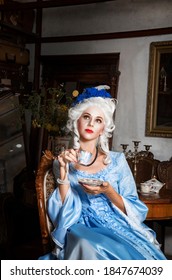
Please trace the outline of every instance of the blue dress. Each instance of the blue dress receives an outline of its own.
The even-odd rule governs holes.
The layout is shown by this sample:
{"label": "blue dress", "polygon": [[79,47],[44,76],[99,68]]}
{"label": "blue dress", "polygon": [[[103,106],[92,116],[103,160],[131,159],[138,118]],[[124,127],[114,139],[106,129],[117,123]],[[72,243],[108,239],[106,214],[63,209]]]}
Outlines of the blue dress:
{"label": "blue dress", "polygon": [[[146,217],[148,209],[144,203],[139,200],[134,179],[130,169],[123,153],[115,152],[110,152],[111,159],[111,163],[101,170],[92,174],[75,169],[72,163],[69,166],[69,175],[70,187],[67,193],[64,203],[62,204],[58,187],[50,196],[48,202],[48,214],[54,226],[54,229],[51,234],[55,245],[55,251],[41,257],[40,259],[82,260],[166,260],[165,256],[161,251],[154,232],[143,223]],[[117,207],[103,194],[94,195],[85,193],[78,181],[79,178],[89,178],[104,180],[108,181],[121,196],[125,205],[126,215]],[[56,180],[59,176],[59,170],[58,161],[54,160],[54,173]]]}

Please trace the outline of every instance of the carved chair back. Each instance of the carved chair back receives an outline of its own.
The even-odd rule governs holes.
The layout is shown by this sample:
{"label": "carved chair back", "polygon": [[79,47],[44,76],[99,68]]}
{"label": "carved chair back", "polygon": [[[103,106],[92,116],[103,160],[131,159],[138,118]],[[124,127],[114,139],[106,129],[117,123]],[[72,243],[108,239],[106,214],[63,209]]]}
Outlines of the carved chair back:
{"label": "carved chair back", "polygon": [[53,228],[53,226],[49,218],[47,211],[47,200],[49,196],[54,190],[56,185],[55,182],[54,176],[52,170],[52,168],[54,157],[50,150],[48,152],[47,149],[41,159],[36,176],[36,180],[35,183],[37,196],[38,208],[40,224],[42,238],[43,250],[45,254],[53,249],[53,243],[50,234]]}
{"label": "carved chair back", "polygon": [[157,169],[158,175],[158,177],[160,181],[165,183],[166,185],[166,189],[168,190],[172,190],[172,160],[168,161],[163,161],[159,163],[161,164],[159,164]]}

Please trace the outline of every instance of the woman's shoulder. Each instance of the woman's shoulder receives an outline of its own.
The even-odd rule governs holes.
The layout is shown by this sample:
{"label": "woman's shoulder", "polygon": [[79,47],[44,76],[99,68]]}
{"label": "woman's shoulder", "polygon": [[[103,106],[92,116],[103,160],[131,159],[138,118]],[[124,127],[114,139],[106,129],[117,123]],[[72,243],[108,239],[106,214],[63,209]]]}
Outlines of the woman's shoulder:
{"label": "woman's shoulder", "polygon": [[111,151],[110,150],[110,154],[112,158],[116,160],[120,160],[125,158],[125,156],[123,152]]}
{"label": "woman's shoulder", "polygon": [[125,165],[126,160],[125,156],[123,152],[114,151],[110,151],[110,155],[112,164],[115,165],[119,165],[117,166],[121,165],[121,167],[124,163]]}

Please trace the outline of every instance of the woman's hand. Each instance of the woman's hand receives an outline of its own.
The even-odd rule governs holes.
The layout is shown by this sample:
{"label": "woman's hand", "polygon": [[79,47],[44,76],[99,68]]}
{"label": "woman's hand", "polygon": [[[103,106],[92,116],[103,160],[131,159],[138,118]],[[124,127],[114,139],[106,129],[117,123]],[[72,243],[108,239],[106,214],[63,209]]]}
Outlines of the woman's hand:
{"label": "woman's hand", "polygon": [[68,177],[68,163],[71,162],[76,162],[76,151],[73,149],[69,149],[62,152],[62,153],[58,155],[58,158],[60,170],[59,182],[58,186],[60,193],[62,202],[64,202],[66,195],[67,192],[69,188]]}
{"label": "woman's hand", "polygon": [[98,186],[91,186],[86,184],[80,183],[82,186],[85,192],[91,194],[96,195],[102,193],[106,194],[112,187],[111,186],[108,182],[103,182],[102,185]]}
{"label": "woman's hand", "polygon": [[60,167],[66,167],[67,163],[72,162],[77,162],[77,151],[73,149],[68,149],[62,152],[62,153],[58,155],[58,160],[60,164]]}
{"label": "woman's hand", "polygon": [[71,162],[75,162],[77,161],[76,156],[76,151],[73,149],[69,149],[62,152],[62,153],[58,155],[59,166],[60,170],[59,169],[60,173],[59,179],[62,181],[65,181],[69,178],[67,178],[68,174],[68,163]]}
{"label": "woman's hand", "polygon": [[108,199],[115,205],[124,213],[126,214],[125,206],[122,198],[114,189],[109,183],[110,182],[103,182],[102,185],[98,186],[92,186],[81,183],[80,183],[82,186],[85,192],[89,194],[96,195],[101,193],[105,194]]}

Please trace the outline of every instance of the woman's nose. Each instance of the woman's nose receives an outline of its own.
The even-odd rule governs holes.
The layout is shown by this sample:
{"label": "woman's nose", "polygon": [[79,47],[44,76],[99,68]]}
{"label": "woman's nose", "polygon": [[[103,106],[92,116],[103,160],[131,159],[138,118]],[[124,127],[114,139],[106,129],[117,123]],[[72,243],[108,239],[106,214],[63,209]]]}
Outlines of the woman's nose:
{"label": "woman's nose", "polygon": [[94,124],[94,120],[92,119],[90,119],[89,124],[91,126],[95,125]]}

